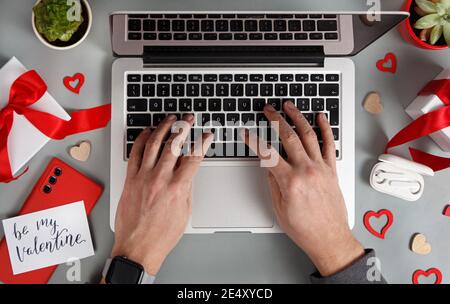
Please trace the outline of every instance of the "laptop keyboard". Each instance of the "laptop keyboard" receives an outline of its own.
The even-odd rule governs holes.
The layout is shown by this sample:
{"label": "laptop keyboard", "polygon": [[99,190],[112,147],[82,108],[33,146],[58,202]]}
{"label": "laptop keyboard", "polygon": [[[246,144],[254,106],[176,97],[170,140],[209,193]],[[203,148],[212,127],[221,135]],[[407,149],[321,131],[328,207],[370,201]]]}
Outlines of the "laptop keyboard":
{"label": "laptop keyboard", "polygon": [[334,14],[239,14],[226,13],[228,14],[134,14],[128,15],[127,31],[129,40],[142,40],[148,42],[152,41],[156,44],[165,44],[171,41],[188,41],[192,42],[207,41],[211,46],[215,42],[233,41],[245,44],[270,42],[276,44],[277,40],[281,44],[288,41],[297,41],[301,42],[310,41],[339,41],[339,23],[338,16]]}
{"label": "laptop keyboard", "polygon": [[204,132],[214,132],[214,143],[206,158],[210,159],[239,158],[256,158],[255,154],[246,147],[238,133],[241,128],[245,127],[276,147],[280,147],[278,137],[271,129],[263,113],[264,106],[269,103],[277,110],[282,112],[282,104],[290,99],[304,115],[316,132],[322,144],[321,133],[316,123],[316,115],[321,112],[326,113],[332,128],[337,149],[336,154],[340,158],[341,125],[340,112],[341,95],[340,84],[341,77],[339,72],[316,73],[302,72],[287,69],[283,70],[254,69],[250,72],[228,70],[215,73],[210,71],[183,71],[182,69],[176,72],[130,72],[126,74],[126,113],[125,158],[128,159],[133,143],[145,127],[156,128],[167,115],[174,114],[180,119],[186,114],[194,114],[195,124],[191,131],[186,147]]}

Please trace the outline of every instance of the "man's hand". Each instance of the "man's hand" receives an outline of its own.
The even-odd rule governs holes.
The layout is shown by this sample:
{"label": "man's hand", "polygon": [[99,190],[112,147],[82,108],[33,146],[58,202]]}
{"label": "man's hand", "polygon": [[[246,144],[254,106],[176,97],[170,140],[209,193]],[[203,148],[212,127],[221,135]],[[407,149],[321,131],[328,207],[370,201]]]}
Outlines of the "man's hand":
{"label": "man's hand", "polygon": [[115,228],[115,242],[111,256],[124,256],[143,265],[147,273],[156,275],[165,259],[181,238],[187,225],[192,206],[192,180],[212,141],[212,134],[205,134],[194,146],[189,156],[180,156],[182,147],[194,122],[194,117],[190,115],[184,118],[184,127],[181,132],[172,134],[165,145],[163,144],[176,120],[175,116],[171,115],[152,133],[148,128],[142,132],[134,144],[130,156],[124,190],[117,209]]}
{"label": "man's hand", "polygon": [[295,131],[273,107],[266,105],[265,114],[270,122],[275,122],[279,124],[279,135],[284,148],[288,156],[286,161],[279,156],[274,148],[259,143],[255,134],[244,132],[245,141],[256,154],[262,159],[267,159],[268,155],[277,156],[279,161],[276,166],[269,168],[269,181],[271,189],[274,210],[280,225],[293,241],[307,253],[320,272],[322,276],[329,276],[342,270],[364,254],[363,248],[353,235],[347,223],[347,213],[343,197],[338,184],[334,138],[326,117],[323,113],[317,116],[317,123],[321,130],[323,141],[323,147],[322,152],[316,134],[306,119],[292,102],[285,102],[284,111],[293,122]]}

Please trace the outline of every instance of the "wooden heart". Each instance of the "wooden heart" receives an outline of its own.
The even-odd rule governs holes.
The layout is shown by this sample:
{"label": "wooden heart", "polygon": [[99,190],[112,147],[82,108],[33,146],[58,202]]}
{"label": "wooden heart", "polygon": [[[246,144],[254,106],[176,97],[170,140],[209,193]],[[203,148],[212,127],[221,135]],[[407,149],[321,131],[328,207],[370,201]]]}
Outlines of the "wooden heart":
{"label": "wooden heart", "polygon": [[[392,212],[386,209],[384,209],[377,212],[373,211],[368,211],[364,216],[364,220],[363,218],[364,225],[369,232],[375,236],[381,239],[384,239],[387,232],[392,225],[394,220],[394,216],[393,216]],[[387,221],[384,227],[382,227],[380,231],[375,230],[370,223],[370,218],[374,217],[378,219],[383,216],[387,216]]]}
{"label": "wooden heart", "polygon": [[70,149],[69,153],[73,159],[83,162],[85,162],[89,159],[91,151],[91,145],[90,143],[85,141],[85,142],[80,143],[78,146],[75,146]]}
{"label": "wooden heart", "polygon": [[445,207],[443,214],[446,216],[450,217],[450,205],[449,205]]}
{"label": "wooden heart", "polygon": [[366,111],[372,114],[379,114],[383,112],[383,104],[382,104],[380,95],[376,92],[370,92],[366,97],[363,103],[363,106]]}
{"label": "wooden heart", "polygon": [[411,250],[417,254],[426,255],[430,253],[431,253],[432,249],[431,244],[427,243],[425,235],[419,233],[414,235],[411,244]]}
{"label": "wooden heart", "polygon": [[66,88],[72,92],[76,94],[79,94],[83,86],[85,81],[85,77],[83,74],[79,73],[78,73],[73,76],[71,76],[65,77],[63,81]]}
{"label": "wooden heart", "polygon": [[379,71],[383,72],[387,72],[395,74],[397,69],[397,59],[394,53],[389,53],[382,59],[377,61],[376,65]]}

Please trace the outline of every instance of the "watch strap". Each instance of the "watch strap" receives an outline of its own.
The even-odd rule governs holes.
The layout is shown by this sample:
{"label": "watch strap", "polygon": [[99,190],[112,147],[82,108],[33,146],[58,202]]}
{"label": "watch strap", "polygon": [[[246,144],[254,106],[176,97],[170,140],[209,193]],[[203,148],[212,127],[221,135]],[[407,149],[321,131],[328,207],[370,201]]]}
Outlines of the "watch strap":
{"label": "watch strap", "polygon": [[[156,278],[156,277],[151,275],[144,271],[140,280],[139,284],[143,284],[144,285],[149,284],[153,284]],[[113,260],[112,258],[108,258],[103,269],[102,274],[103,278],[106,278],[110,267]]]}

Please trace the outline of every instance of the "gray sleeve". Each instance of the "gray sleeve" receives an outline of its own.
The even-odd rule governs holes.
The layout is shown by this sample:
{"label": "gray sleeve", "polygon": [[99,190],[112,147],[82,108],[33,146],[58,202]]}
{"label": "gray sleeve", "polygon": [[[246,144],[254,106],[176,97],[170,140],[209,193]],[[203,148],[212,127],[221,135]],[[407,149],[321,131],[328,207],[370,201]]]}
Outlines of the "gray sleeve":
{"label": "gray sleeve", "polygon": [[356,261],[351,265],[345,269],[338,273],[328,277],[323,277],[317,272],[311,275],[310,279],[313,284],[386,284],[385,280],[382,276],[379,269],[379,265],[376,259],[374,250],[368,248],[365,255],[360,259]]}

